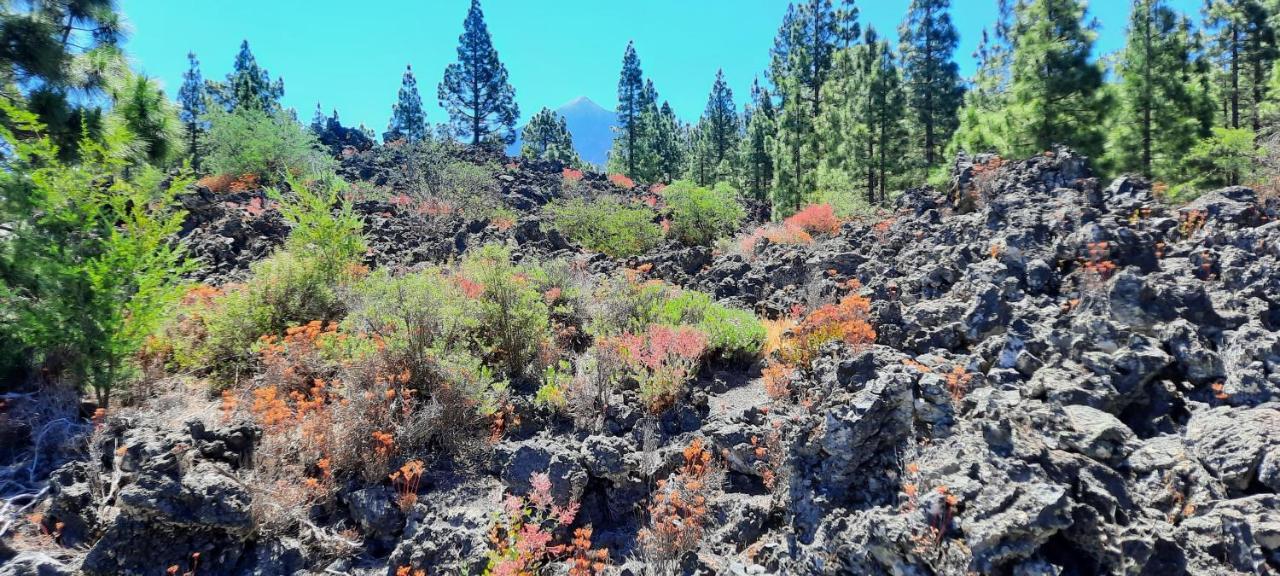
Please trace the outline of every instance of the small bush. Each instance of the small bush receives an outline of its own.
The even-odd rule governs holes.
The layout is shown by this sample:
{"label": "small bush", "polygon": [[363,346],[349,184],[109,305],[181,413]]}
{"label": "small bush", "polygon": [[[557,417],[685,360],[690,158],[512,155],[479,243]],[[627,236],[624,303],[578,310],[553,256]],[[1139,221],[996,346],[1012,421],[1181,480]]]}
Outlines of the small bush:
{"label": "small bush", "polygon": [[640,395],[652,412],[659,413],[671,406],[683,396],[685,384],[695,377],[707,344],[707,337],[696,329],[688,326],[674,327],[653,324],[645,332],[638,334],[625,333],[618,337],[605,341],[602,345],[616,348],[633,374],[640,381]]}
{"label": "small bush", "polygon": [[723,470],[713,462],[711,452],[705,448],[701,439],[694,439],[683,452],[683,466],[666,480],[660,480],[648,506],[648,525],[639,532],[638,537],[646,562],[664,573],[672,572],[682,556],[699,545],[707,528],[709,517],[709,502],[723,479]]}
{"label": "small bush", "polygon": [[783,221],[784,226],[800,230],[810,234],[833,234],[839,231],[840,223],[831,204],[810,204]]}
{"label": "small bush", "polygon": [[269,113],[254,109],[244,108],[232,113],[216,110],[209,113],[209,130],[204,136],[203,148],[207,150],[206,165],[211,172],[232,175],[255,174],[264,182],[280,182],[289,174],[311,174],[332,172],[333,162],[322,148],[314,134],[284,112]]}
{"label": "small bush", "polygon": [[396,277],[384,270],[377,270],[354,285],[345,296],[349,311],[342,324],[346,331],[373,337],[393,364],[409,372],[412,386],[429,394],[449,381],[445,360],[457,354],[473,321],[463,309],[463,296],[438,269],[429,269]]}
{"label": "small bush", "polygon": [[488,536],[490,545],[486,574],[503,575],[538,574],[543,573],[550,563],[567,551],[565,545],[552,545],[558,531],[571,525],[579,508],[579,502],[557,503],[551,493],[551,481],[546,473],[534,473],[529,481],[531,489],[528,495],[522,497],[511,495],[505,497],[501,511],[494,514],[494,521]]}
{"label": "small bush", "polygon": [[641,254],[657,246],[662,239],[662,230],[653,220],[655,213],[647,208],[628,205],[614,196],[603,196],[593,201],[578,198],[554,202],[547,207],[555,229],[568,238],[588,249],[614,257],[626,257]]}
{"label": "small bush", "polygon": [[490,244],[468,254],[462,262],[461,271],[464,278],[479,283],[481,290],[472,308],[478,338],[485,346],[490,365],[503,371],[510,377],[525,375],[533,365],[541,348],[548,339],[550,322],[549,309],[543,295],[531,281],[530,273],[512,264],[510,251],[498,244]]}
{"label": "small bush", "polygon": [[842,342],[856,351],[869,346],[876,339],[876,332],[868,321],[871,301],[854,293],[846,296],[835,304],[828,304],[818,308],[807,315],[785,337],[779,353],[785,363],[806,368],[820,353],[823,347],[830,342]]}
{"label": "small bush", "polygon": [[766,337],[764,326],[751,312],[730,308],[716,302],[708,295],[701,292],[671,288],[653,320],[660,323],[673,325],[686,324],[695,326],[708,337],[708,351],[728,360],[744,360],[755,357],[760,353]]}
{"label": "small bush", "polygon": [[721,183],[710,189],[682,180],[673,183],[665,188],[662,193],[670,214],[671,223],[670,234],[686,245],[709,245],[719,238],[730,235],[736,230],[747,214],[737,199],[737,193],[726,184]]}

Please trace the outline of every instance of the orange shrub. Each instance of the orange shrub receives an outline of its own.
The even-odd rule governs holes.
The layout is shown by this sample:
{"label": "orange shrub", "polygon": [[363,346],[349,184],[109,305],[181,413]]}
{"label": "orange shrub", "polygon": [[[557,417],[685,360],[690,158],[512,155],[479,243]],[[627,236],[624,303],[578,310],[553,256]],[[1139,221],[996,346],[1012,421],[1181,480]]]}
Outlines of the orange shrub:
{"label": "orange shrub", "polygon": [[233,182],[237,179],[229,174],[215,174],[203,177],[197,181],[197,185],[206,188],[215,193],[225,193],[229,191]]}
{"label": "orange shrub", "polygon": [[660,566],[665,566],[675,561],[688,551],[696,548],[704,533],[708,512],[708,500],[719,481],[717,469],[713,466],[710,452],[704,447],[701,439],[695,438],[682,454],[684,462],[681,468],[667,480],[658,480],[656,491],[648,508],[649,518],[647,527],[641,530],[638,537],[646,552],[648,560]]}
{"label": "orange shrub", "polygon": [[592,549],[591,542],[592,528],[589,526],[576,529],[570,545],[572,552],[569,562],[570,566],[568,576],[597,576],[603,574],[608,565],[609,555],[607,549]]}
{"label": "orange shrub", "polygon": [[808,232],[801,228],[784,225],[782,226],[768,226],[763,229],[763,237],[776,244],[784,244],[801,245],[813,243],[813,238]]}
{"label": "orange shrub", "polygon": [[772,364],[764,368],[762,377],[766,391],[770,398],[777,400],[781,400],[789,398],[790,394],[790,379],[794,372],[794,368],[778,363],[780,364]]}
{"label": "orange shrub", "polygon": [[969,384],[974,375],[968,373],[963,365],[957,364],[953,368],[946,376],[947,388],[954,402],[958,403],[963,400],[969,388]]}
{"label": "orange shrub", "polygon": [[[873,343],[876,337],[876,332],[869,322],[870,300],[852,292],[836,304],[823,305],[806,316],[785,340],[780,351],[782,359],[787,363],[803,367],[810,363],[827,343],[839,341],[858,351]],[[858,287],[855,281],[851,287]]]}
{"label": "orange shrub", "polygon": [[608,180],[616,186],[623,188],[630,189],[635,187],[635,182],[630,178],[622,174],[612,174],[608,176]]}
{"label": "orange shrub", "polygon": [[829,204],[810,204],[784,220],[784,226],[799,229],[811,234],[818,233],[833,234],[839,231],[840,223],[834,212],[833,207]]}

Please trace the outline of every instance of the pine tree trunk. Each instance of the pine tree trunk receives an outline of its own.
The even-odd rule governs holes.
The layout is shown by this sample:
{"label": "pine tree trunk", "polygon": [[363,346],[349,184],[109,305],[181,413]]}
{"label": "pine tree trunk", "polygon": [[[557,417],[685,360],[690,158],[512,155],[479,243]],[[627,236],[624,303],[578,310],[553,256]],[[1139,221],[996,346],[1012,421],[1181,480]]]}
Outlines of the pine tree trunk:
{"label": "pine tree trunk", "polygon": [[[933,105],[933,89],[935,81],[933,77],[933,64],[932,25],[925,28],[925,53],[924,58],[926,74],[925,91],[925,159],[927,169],[935,166],[934,139],[934,123],[935,119]],[[925,23],[932,23],[934,5],[930,5],[926,14]]]}
{"label": "pine tree trunk", "polygon": [[1231,32],[1232,36],[1230,65],[1231,71],[1231,89],[1230,94],[1231,116],[1231,128],[1236,129],[1240,128],[1239,109],[1239,31],[1236,25],[1232,23]]}
{"label": "pine tree trunk", "polygon": [[1144,68],[1143,73],[1144,79],[1142,109],[1143,114],[1142,125],[1142,169],[1144,176],[1151,178],[1152,150],[1152,111],[1153,105],[1151,69],[1152,47],[1151,48],[1152,34],[1151,26],[1152,22],[1151,5],[1147,4],[1146,9],[1143,37],[1144,45]]}

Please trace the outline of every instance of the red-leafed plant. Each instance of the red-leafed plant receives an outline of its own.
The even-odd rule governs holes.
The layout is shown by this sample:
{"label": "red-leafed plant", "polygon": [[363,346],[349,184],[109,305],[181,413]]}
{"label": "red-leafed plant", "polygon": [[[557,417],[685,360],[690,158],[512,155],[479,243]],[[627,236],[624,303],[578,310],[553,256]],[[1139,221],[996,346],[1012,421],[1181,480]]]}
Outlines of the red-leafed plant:
{"label": "red-leafed plant", "polygon": [[502,510],[497,513],[488,535],[490,545],[486,574],[506,576],[517,576],[538,574],[551,562],[567,553],[569,546],[554,543],[557,531],[571,525],[580,505],[576,502],[569,502],[562,505],[556,502],[551,492],[551,482],[547,473],[533,473],[530,479],[530,492],[524,497],[508,495],[503,502]]}
{"label": "red-leafed plant", "polygon": [[616,186],[623,188],[630,189],[635,187],[635,182],[630,178],[622,174],[610,174],[608,180]]}
{"label": "red-leafed plant", "polygon": [[672,327],[654,324],[649,326],[644,334],[624,333],[610,343],[618,349],[630,370],[639,379],[641,397],[653,412],[661,412],[673,404],[683,393],[685,384],[695,376],[708,342],[707,336],[695,328],[688,326]]}
{"label": "red-leafed plant", "polygon": [[840,223],[834,212],[834,208],[829,204],[813,204],[807,206],[784,220],[784,225],[802,230],[811,234],[833,234],[839,231]]}

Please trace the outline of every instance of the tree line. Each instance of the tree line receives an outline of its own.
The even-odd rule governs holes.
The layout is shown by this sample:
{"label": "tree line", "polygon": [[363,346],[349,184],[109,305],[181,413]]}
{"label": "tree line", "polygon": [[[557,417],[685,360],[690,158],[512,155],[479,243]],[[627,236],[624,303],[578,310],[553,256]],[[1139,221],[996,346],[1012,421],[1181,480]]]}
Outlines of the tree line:
{"label": "tree line", "polygon": [[[892,44],[872,26],[861,24],[854,0],[806,0],[789,5],[770,51],[770,63],[740,105],[721,70],[712,81],[705,109],[696,122],[683,122],[645,74],[635,44],[626,44],[618,83],[617,126],[606,169],[644,183],[687,179],[706,186],[726,182],[747,195],[770,202],[780,217],[813,202],[829,202],[845,212],[886,203],[894,190],[944,178],[946,165],[960,151],[1022,157],[1067,144],[1092,157],[1104,173],[1138,173],[1179,192],[1268,179],[1280,86],[1276,27],[1280,24],[1280,0],[1208,0],[1198,15],[1179,14],[1163,0],[1132,0],[1125,45],[1116,53],[1094,58],[1097,23],[1087,18],[1085,0],[998,0],[998,19],[983,31],[974,76],[963,79],[956,61],[959,36],[950,16],[950,0],[912,0]],[[129,72],[118,47],[123,28],[110,0],[61,0],[31,4],[27,10],[7,9],[0,19],[4,90],[38,116],[65,159],[74,159],[82,139],[122,128],[137,136],[139,156],[157,166],[183,157],[200,169],[205,135],[215,121],[229,115],[278,117],[292,114],[280,105],[285,85],[258,64],[246,40],[225,80],[204,79],[194,53],[174,106],[150,78]],[[455,139],[482,146],[513,143],[519,112],[513,88],[487,28],[479,0],[472,0],[458,43],[456,61],[446,68],[436,94],[448,122],[430,125],[412,66],[406,68],[383,140],[415,142],[433,138]],[[524,127],[522,155],[580,165],[565,120],[544,107]],[[370,147],[378,138],[369,128],[343,128],[336,111],[327,117],[318,109],[310,127],[326,141]]]}
{"label": "tree line", "polygon": [[998,0],[998,20],[983,32],[974,77],[962,79],[955,59],[959,36],[950,17],[950,0],[912,0],[893,45],[871,26],[862,27],[853,1],[809,0],[790,5],[776,36],[764,85],[757,79],[739,114],[722,73],[716,75],[703,116],[691,125],[680,122],[643,74],[633,44],[626,48],[618,91],[618,132],[608,167],[643,182],[687,178],[705,185],[726,181],[754,197],[770,200],[777,215],[784,216],[811,202],[829,202],[846,211],[885,203],[892,191],[945,177],[945,165],[960,151],[1026,157],[1066,144],[1092,157],[1104,173],[1135,173],[1156,180],[1176,194],[1216,185],[1266,182],[1279,95],[1276,34],[1280,5],[1276,0],[1208,0],[1197,21],[1172,9],[1164,0],[1132,0],[1123,50],[1094,59],[1097,23],[1087,17],[1084,0]]}

